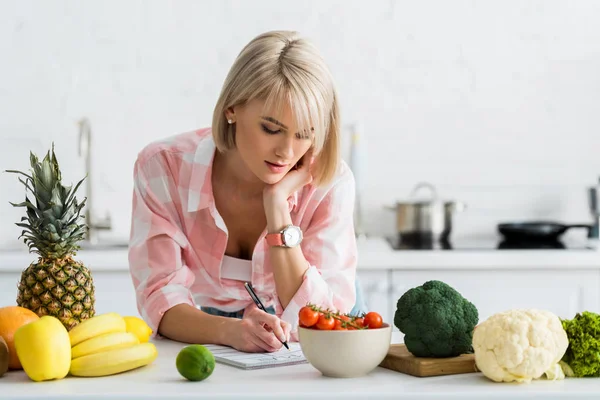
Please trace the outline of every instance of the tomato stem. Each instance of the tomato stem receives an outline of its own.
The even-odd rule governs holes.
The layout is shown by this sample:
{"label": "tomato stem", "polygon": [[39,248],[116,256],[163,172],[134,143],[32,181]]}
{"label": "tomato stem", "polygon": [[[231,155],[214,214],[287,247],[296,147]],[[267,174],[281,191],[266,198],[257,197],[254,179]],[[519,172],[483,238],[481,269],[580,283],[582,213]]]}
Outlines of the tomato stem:
{"label": "tomato stem", "polygon": [[[350,327],[357,329],[357,330],[368,329],[368,327],[362,326],[356,323],[356,319],[364,317],[364,312],[362,316],[353,316],[346,314],[342,314],[337,311],[330,310],[329,308],[323,309],[314,304],[309,303],[306,305],[314,311],[324,314],[326,318],[333,318],[337,320],[341,321],[341,327],[345,328]],[[344,317],[348,318],[349,320],[342,318]]]}

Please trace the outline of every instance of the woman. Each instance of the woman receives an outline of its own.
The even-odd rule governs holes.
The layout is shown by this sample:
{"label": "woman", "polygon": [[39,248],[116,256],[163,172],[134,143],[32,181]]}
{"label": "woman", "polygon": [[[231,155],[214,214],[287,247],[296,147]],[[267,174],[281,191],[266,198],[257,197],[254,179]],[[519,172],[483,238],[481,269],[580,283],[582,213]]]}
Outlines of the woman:
{"label": "woman", "polygon": [[[135,164],[133,207],[129,260],[139,311],[155,333],[181,342],[224,344],[246,352],[271,352],[280,349],[284,340],[297,339],[298,310],[308,302],[349,313],[355,304],[356,246],[353,227],[354,183],[351,171],[339,158],[340,125],[337,98],[330,73],[312,45],[292,32],[278,31],[262,34],[251,41],[238,56],[227,77],[215,108],[211,128],[185,133],[149,145],[141,151]],[[249,281],[269,312],[258,310],[244,286]]]}

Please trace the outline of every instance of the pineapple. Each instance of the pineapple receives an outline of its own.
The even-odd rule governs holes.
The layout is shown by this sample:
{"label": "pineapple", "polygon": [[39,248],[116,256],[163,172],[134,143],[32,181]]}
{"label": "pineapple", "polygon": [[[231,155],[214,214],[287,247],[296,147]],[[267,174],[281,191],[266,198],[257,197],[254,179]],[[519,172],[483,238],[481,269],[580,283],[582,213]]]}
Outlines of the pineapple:
{"label": "pineapple", "polygon": [[9,203],[16,207],[26,207],[27,216],[21,218],[21,223],[15,223],[24,229],[19,237],[23,237],[31,252],[39,255],[38,259],[22,272],[20,281],[18,285],[17,304],[31,310],[40,316],[49,315],[57,317],[69,331],[82,321],[95,316],[95,290],[92,276],[88,268],[73,258],[79,248],[78,244],[86,235],[87,227],[81,214],[86,198],[80,204],[74,196],[83,179],[73,188],[62,186],[60,169],[52,144],[52,155],[49,151],[41,163],[34,154],[30,152],[31,175],[19,171],[11,170],[5,171],[24,175],[27,179],[18,179],[34,196],[30,199],[26,194],[24,202],[17,204]]}

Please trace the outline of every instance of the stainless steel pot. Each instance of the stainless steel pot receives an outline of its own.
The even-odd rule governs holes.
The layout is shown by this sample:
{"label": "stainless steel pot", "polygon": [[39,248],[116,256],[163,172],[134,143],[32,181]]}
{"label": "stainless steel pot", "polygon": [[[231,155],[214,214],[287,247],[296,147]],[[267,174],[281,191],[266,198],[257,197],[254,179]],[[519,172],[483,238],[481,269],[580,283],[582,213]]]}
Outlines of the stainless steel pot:
{"label": "stainless steel pot", "polygon": [[402,241],[448,241],[452,228],[453,215],[457,212],[461,212],[466,208],[466,204],[462,202],[452,201],[444,201],[440,200],[435,187],[429,183],[423,182],[416,185],[411,194],[411,198],[415,198],[417,193],[423,189],[429,190],[430,198],[426,200],[416,200],[397,202],[395,206],[390,206],[387,208],[396,212],[396,223],[397,231]]}

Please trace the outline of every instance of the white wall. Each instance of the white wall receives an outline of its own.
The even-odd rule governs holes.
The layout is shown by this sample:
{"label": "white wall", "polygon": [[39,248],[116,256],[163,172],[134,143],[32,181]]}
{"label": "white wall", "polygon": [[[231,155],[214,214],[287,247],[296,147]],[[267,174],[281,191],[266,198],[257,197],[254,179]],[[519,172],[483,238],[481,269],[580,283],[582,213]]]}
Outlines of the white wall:
{"label": "white wall", "polygon": [[[115,236],[128,236],[132,166],[138,150],[151,140],[210,124],[213,106],[228,68],[243,45],[257,34],[270,29],[297,29],[317,42],[337,79],[346,123],[362,121],[368,154],[368,168],[363,201],[368,231],[390,233],[394,228],[393,217],[381,207],[407,195],[416,182],[426,180],[436,184],[444,197],[465,200],[470,209],[456,219],[456,237],[493,234],[497,221],[540,217],[566,222],[589,221],[585,192],[600,173],[600,1],[457,1],[100,1],[14,1],[0,1],[0,169],[28,169],[28,152],[44,153],[54,140],[67,183],[83,178],[83,164],[77,153],[77,120],[89,116],[94,134],[94,200],[100,215],[109,210],[113,218]],[[15,175],[0,173],[0,244],[24,246],[15,241],[20,231],[14,224],[24,212],[7,204],[22,199],[23,191]]]}

